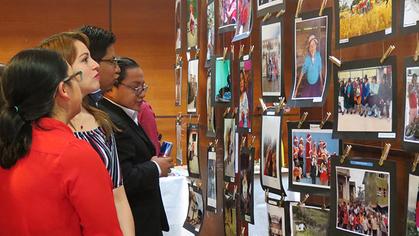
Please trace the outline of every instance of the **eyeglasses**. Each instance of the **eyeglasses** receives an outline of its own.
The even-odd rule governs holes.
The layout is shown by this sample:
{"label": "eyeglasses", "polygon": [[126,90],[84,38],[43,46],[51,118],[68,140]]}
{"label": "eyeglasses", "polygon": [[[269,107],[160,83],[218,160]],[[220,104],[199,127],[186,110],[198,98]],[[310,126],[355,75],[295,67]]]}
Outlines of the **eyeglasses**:
{"label": "eyeglasses", "polygon": [[114,57],[110,59],[102,59],[98,61],[101,62],[106,62],[114,65],[115,67],[119,65],[118,64],[119,59],[116,57]]}
{"label": "eyeglasses", "polygon": [[79,72],[76,72],[69,76],[64,78],[63,81],[64,83],[70,81],[70,80],[79,76],[79,79],[76,81],[80,82],[82,79],[82,71],[77,71]]}
{"label": "eyeglasses", "polygon": [[130,89],[134,92],[136,96],[139,96],[143,91],[146,92],[149,87],[147,84],[143,84],[142,86],[134,87],[128,85],[121,82],[119,82],[119,84]]}

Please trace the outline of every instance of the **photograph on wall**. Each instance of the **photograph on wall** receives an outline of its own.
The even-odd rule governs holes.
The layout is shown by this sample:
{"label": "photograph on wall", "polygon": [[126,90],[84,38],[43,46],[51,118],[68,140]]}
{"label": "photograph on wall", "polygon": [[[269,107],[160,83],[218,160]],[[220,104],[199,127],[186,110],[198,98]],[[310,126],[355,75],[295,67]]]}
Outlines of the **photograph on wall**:
{"label": "photograph on wall", "polygon": [[215,72],[216,76],[215,77],[215,92],[214,90],[215,98],[215,102],[228,103],[230,103],[232,99],[232,91],[231,70],[230,60],[229,59],[217,58],[215,63],[216,65]]}
{"label": "photograph on wall", "polygon": [[208,164],[207,193],[207,210],[214,212],[218,211],[217,210],[217,176],[216,155],[216,148],[213,143],[212,145],[210,145],[207,151],[208,157]]}
{"label": "photograph on wall", "polygon": [[207,92],[206,96],[207,122],[207,131],[206,133],[208,137],[214,137],[216,136],[215,123],[216,125],[215,118],[215,111],[213,97],[213,91],[212,86],[214,78],[213,67],[211,66],[207,68]]}
{"label": "photograph on wall", "polygon": [[313,13],[303,13],[301,19],[296,19],[294,27],[294,65],[293,76],[294,80],[289,105],[303,107],[321,106],[324,102],[328,89],[328,81],[330,77],[330,64],[328,58],[330,51],[330,28],[331,26],[330,9],[326,9],[324,16],[318,16],[318,12]]}
{"label": "photograph on wall", "polygon": [[238,129],[250,131],[251,129],[251,117],[253,109],[253,82],[252,65],[252,61],[248,55],[245,55],[240,61],[239,65],[240,77],[239,105],[238,114]]}
{"label": "photograph on wall", "polygon": [[340,68],[335,70],[335,111],[334,136],[342,138],[369,139],[388,139],[395,138],[396,118],[394,115],[396,110],[396,78],[395,57],[390,57],[381,65],[378,59],[374,59],[350,62],[344,62]]}
{"label": "photograph on wall", "polygon": [[227,183],[225,184],[224,193],[224,223],[225,235],[228,236],[236,236],[237,234],[237,218],[236,213],[237,215],[236,199],[237,187],[238,186],[233,183]]}
{"label": "photograph on wall", "polygon": [[418,76],[419,74],[419,62],[414,62],[413,58],[407,58],[405,61],[405,72],[404,77],[405,81],[404,112],[404,126],[403,133],[404,147],[406,151],[413,152],[419,152],[419,123],[418,108],[419,86]]}
{"label": "photograph on wall", "polygon": [[214,12],[215,1],[213,0],[208,0],[207,11],[207,54],[206,59],[207,61],[211,59],[214,55],[215,43],[215,10]]}
{"label": "photograph on wall", "polygon": [[231,42],[235,42],[246,38],[250,35],[252,28],[253,21],[252,8],[253,8],[251,0],[237,0],[237,6],[238,12],[237,10],[238,15],[237,19],[236,24],[235,34]]}
{"label": "photograph on wall", "polygon": [[273,205],[269,202],[265,205],[267,206],[268,220],[268,230],[269,236],[285,236],[287,235],[286,224],[286,215],[285,208],[277,205],[277,204]]}
{"label": "photograph on wall", "polygon": [[190,184],[188,185],[189,191],[189,202],[187,216],[183,227],[195,235],[199,235],[204,218],[204,203],[201,189],[200,189],[195,186],[191,186]]}
{"label": "photograph on wall", "polygon": [[370,0],[335,0],[336,42],[336,47],[345,47],[368,42],[381,40],[386,37],[390,36],[396,31],[395,24],[395,6],[397,1],[389,0],[378,0],[374,1]]}
{"label": "photograph on wall", "polygon": [[235,182],[236,151],[237,147],[236,138],[235,122],[235,118],[230,116],[228,116],[224,118],[224,177],[225,181],[230,182]]}
{"label": "photograph on wall", "polygon": [[406,227],[406,236],[419,236],[419,168],[418,168],[412,173],[413,172],[408,173],[408,195],[407,200]]}
{"label": "photograph on wall", "polygon": [[178,117],[176,120],[175,124],[176,140],[176,165],[183,165],[183,161],[182,146],[182,124],[181,117]]}
{"label": "photograph on wall", "polygon": [[331,122],[326,122],[321,130],[319,126],[321,122],[309,122],[305,121],[299,130],[298,125],[299,122],[287,122],[288,130],[288,140],[291,140],[288,144],[288,160],[289,170],[289,189],[293,191],[316,192],[329,192],[330,188],[331,163],[331,159],[341,154],[341,140],[332,138],[333,131]]}
{"label": "photograph on wall", "polygon": [[262,118],[261,151],[261,167],[260,167],[262,176],[261,180],[261,184],[264,189],[268,187],[270,192],[280,194],[284,191],[282,187],[281,168],[281,145],[280,147],[281,139],[281,126],[282,116],[271,116],[263,115]]}
{"label": "photograph on wall", "polygon": [[285,9],[285,1],[283,0],[257,0],[257,17],[264,16],[269,12],[273,12],[278,11],[282,9]]}
{"label": "photograph on wall", "polygon": [[240,206],[241,220],[254,225],[254,166],[254,162],[255,148],[253,147],[249,148],[245,146],[240,148],[240,159],[239,163],[240,167]]}
{"label": "photograph on wall", "polygon": [[175,5],[175,32],[176,38],[175,47],[176,51],[180,51],[181,47],[182,47],[181,34],[181,25],[182,23],[181,18],[182,20],[181,9],[182,7],[181,0],[176,0]]}
{"label": "photograph on wall", "polygon": [[272,96],[273,97],[278,97],[283,95],[282,90],[282,69],[283,65],[282,60],[282,41],[281,37],[282,33],[282,20],[277,22],[269,22],[261,26],[261,40],[262,44],[261,49],[261,63],[262,67],[261,71],[262,91],[262,95],[264,98]]}
{"label": "photograph on wall", "polygon": [[[181,102],[182,98],[181,93],[182,95],[182,61],[176,63],[175,68],[175,106],[181,106]],[[177,56],[178,58],[178,53]]]}
{"label": "photograph on wall", "polygon": [[218,3],[219,9],[219,15],[220,19],[219,24],[218,33],[222,33],[230,31],[234,31],[237,19],[237,0],[217,0],[220,2]]}
{"label": "photograph on wall", "polygon": [[402,5],[402,31],[409,32],[415,32],[419,31],[419,1],[415,0],[403,0],[401,1]]}
{"label": "photograph on wall", "polygon": [[363,157],[351,157],[347,159],[342,164],[339,159],[332,159],[332,174],[330,224],[329,233],[333,235],[397,235],[395,225],[396,216],[395,203],[395,198],[396,194],[395,190],[396,166],[394,162],[388,160],[384,161],[382,166],[379,165],[379,159],[374,159]]}
{"label": "photograph on wall", "polygon": [[197,124],[189,124],[187,130],[187,158],[188,172],[190,177],[196,178],[200,178],[199,159],[199,125]]}
{"label": "photograph on wall", "polygon": [[198,69],[199,63],[198,59],[194,59],[196,60],[191,60],[189,61],[188,70],[188,84],[187,105],[187,112],[190,113],[196,113],[197,111],[198,86],[199,83],[198,78],[199,71]]}
{"label": "photograph on wall", "polygon": [[291,235],[298,236],[328,236],[327,231],[329,220],[329,209],[323,209],[319,207],[304,205],[300,205],[296,202],[292,202],[290,205],[290,221]]}
{"label": "photograph on wall", "polygon": [[192,48],[197,48],[198,46],[198,39],[199,33],[198,29],[199,9],[198,0],[186,0],[187,4],[187,27],[186,25],[187,33],[187,47],[189,51]]}

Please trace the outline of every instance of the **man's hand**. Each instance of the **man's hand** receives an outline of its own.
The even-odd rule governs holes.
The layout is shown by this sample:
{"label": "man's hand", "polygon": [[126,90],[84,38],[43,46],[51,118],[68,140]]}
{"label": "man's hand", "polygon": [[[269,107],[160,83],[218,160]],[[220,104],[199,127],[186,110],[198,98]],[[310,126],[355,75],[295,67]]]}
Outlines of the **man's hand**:
{"label": "man's hand", "polygon": [[173,161],[171,157],[159,157],[155,156],[150,160],[155,162],[159,165],[161,172],[161,177],[165,177],[169,175],[168,174],[170,170],[170,168],[174,167],[174,164],[171,162]]}

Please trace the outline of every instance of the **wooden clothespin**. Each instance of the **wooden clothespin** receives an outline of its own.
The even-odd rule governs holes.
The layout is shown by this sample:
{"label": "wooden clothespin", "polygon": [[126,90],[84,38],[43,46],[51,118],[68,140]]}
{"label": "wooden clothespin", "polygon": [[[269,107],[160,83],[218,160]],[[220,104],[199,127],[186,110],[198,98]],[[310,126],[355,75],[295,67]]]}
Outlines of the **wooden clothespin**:
{"label": "wooden clothespin", "polygon": [[198,48],[195,53],[195,59],[199,59],[199,55],[200,49]]}
{"label": "wooden clothespin", "polygon": [[263,98],[259,98],[259,101],[261,105],[261,106],[264,113],[267,109],[267,107],[263,100]]}
{"label": "wooden clothespin", "polygon": [[309,197],[310,196],[307,192],[307,195],[306,193],[304,197],[298,204],[299,206],[303,206]]}
{"label": "wooden clothespin", "polygon": [[322,16],[323,14],[324,9],[327,3],[327,0],[323,0],[323,1],[321,5],[320,11],[319,12],[319,16]]}
{"label": "wooden clothespin", "polygon": [[419,57],[419,39],[417,42],[417,45],[414,56],[413,58],[415,62],[418,61]]}
{"label": "wooden clothespin", "polygon": [[277,18],[278,18],[284,14],[286,12],[284,11],[286,10],[282,9],[274,16]]}
{"label": "wooden clothespin", "polygon": [[232,56],[233,55],[234,55],[235,48],[234,44],[231,44],[230,48]]}
{"label": "wooden clothespin", "polygon": [[189,114],[189,123],[191,123],[192,119],[192,114]]}
{"label": "wooden clothespin", "polygon": [[280,100],[280,101],[275,111],[277,113],[278,113],[284,108],[286,104],[285,101],[285,97],[282,97]]}
{"label": "wooden clothespin", "polygon": [[250,143],[250,147],[253,147],[255,142],[256,136],[254,135],[252,135],[252,139]]}
{"label": "wooden clothespin", "polygon": [[347,145],[344,152],[341,157],[340,161],[341,165],[349,155],[352,148],[352,147],[351,145]]}
{"label": "wooden clothespin", "polygon": [[242,225],[241,236],[245,236],[245,233],[246,227],[243,227]]}
{"label": "wooden clothespin", "polygon": [[216,148],[219,141],[218,137],[216,140],[215,138],[214,147]]}
{"label": "wooden clothespin", "polygon": [[341,67],[341,60],[340,60],[333,56],[329,56],[329,60],[333,62],[331,63],[334,63],[336,66]]}
{"label": "wooden clothespin", "polygon": [[296,11],[295,18],[298,18],[301,10],[302,8],[302,6],[303,0],[298,0]]}
{"label": "wooden clothespin", "polygon": [[223,117],[226,117],[228,113],[229,115],[231,108],[229,107],[228,106],[224,112]]}
{"label": "wooden clothespin", "polygon": [[227,59],[226,58],[227,53],[228,51],[228,47],[224,47],[223,56],[223,60]]}
{"label": "wooden clothespin", "polygon": [[182,118],[182,114],[183,113],[179,112],[176,119],[177,119],[177,121],[181,122]]}
{"label": "wooden clothespin", "polygon": [[306,119],[308,115],[308,112],[304,112],[301,118],[297,127],[298,127],[299,130]]}
{"label": "wooden clothespin", "polygon": [[241,59],[243,56],[244,49],[244,45],[240,45],[239,58]]}
{"label": "wooden clothespin", "polygon": [[415,156],[412,167],[412,172],[415,172],[416,170],[417,165],[419,162],[419,153],[415,153]]}
{"label": "wooden clothespin", "polygon": [[271,16],[271,14],[269,11],[264,17],[262,20],[262,22],[264,22],[268,20]]}
{"label": "wooden clothespin", "polygon": [[201,114],[198,114],[197,118],[197,122],[199,125],[200,115]]}
{"label": "wooden clothespin", "polygon": [[384,54],[380,60],[380,63],[383,64],[384,62],[390,55],[395,48],[395,46],[394,45],[390,45],[387,50]]}
{"label": "wooden clothespin", "polygon": [[381,166],[383,165],[385,160],[387,159],[389,151],[390,151],[391,145],[390,143],[386,143],[383,150],[379,163],[380,167]]}
{"label": "wooden clothespin", "polygon": [[254,45],[252,45],[251,47],[250,45],[249,53],[249,57],[251,57],[254,50]]}
{"label": "wooden clothespin", "polygon": [[331,112],[327,112],[326,114],[327,114],[325,119],[321,121],[320,128],[323,128],[324,124],[327,122],[331,115]]}
{"label": "wooden clothespin", "polygon": [[241,147],[244,147],[246,142],[247,137],[245,136],[242,137]]}

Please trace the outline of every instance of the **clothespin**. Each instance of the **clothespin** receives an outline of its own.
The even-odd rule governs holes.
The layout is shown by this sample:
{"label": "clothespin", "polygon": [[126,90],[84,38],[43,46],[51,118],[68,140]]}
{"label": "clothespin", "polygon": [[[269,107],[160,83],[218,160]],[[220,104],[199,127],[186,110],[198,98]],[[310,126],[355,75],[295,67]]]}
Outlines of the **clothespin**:
{"label": "clothespin", "polygon": [[265,190],[265,202],[268,202],[269,194],[269,190],[267,187]]}
{"label": "clothespin", "polygon": [[254,45],[252,45],[251,47],[250,45],[249,53],[249,57],[251,57],[254,50]]}
{"label": "clothespin", "polygon": [[310,195],[308,193],[306,194],[305,194],[304,198],[297,204],[300,206],[304,205],[307,200],[308,199]]}
{"label": "clothespin", "polygon": [[242,226],[241,235],[242,236],[246,235],[245,234],[245,229],[247,228]]}
{"label": "clothespin", "polygon": [[241,59],[243,56],[244,49],[244,45],[240,45],[239,58]]}
{"label": "clothespin", "polygon": [[231,108],[229,107],[227,107],[223,115],[225,118],[226,116],[226,115],[230,113]]}
{"label": "clothespin", "polygon": [[228,48],[229,47],[224,47],[223,56],[223,60],[225,60],[227,54]]}
{"label": "clothespin", "polygon": [[342,164],[349,155],[350,151],[351,151],[352,147],[351,145],[347,145],[343,154],[342,155],[340,160],[341,164]]}
{"label": "clothespin", "polygon": [[387,159],[389,151],[390,151],[391,145],[390,143],[386,143],[383,150],[379,163],[379,164],[381,167],[386,159]]}
{"label": "clothespin", "polygon": [[261,105],[261,106],[264,113],[267,109],[267,107],[263,100],[263,98],[259,98],[259,101]]}
{"label": "clothespin", "polygon": [[218,137],[216,140],[215,138],[215,142],[214,147],[216,148],[219,140]]}
{"label": "clothespin", "polygon": [[231,54],[234,55],[234,51],[235,49],[234,44],[231,44],[230,51],[231,49]]}
{"label": "clothespin", "polygon": [[303,0],[298,0],[297,7],[296,11],[295,18],[298,18],[299,15],[302,7]]}
{"label": "clothespin", "polygon": [[264,17],[262,20],[262,22],[264,22],[271,17],[271,13],[269,11]]}
{"label": "clothespin", "polygon": [[333,56],[329,56],[329,60],[333,62],[336,66],[341,67],[341,60],[340,60]]}
{"label": "clothespin", "polygon": [[284,14],[286,12],[284,11],[286,10],[282,9],[274,16],[277,18],[278,18]]}
{"label": "clothespin", "polygon": [[298,127],[299,130],[306,119],[308,115],[308,112],[304,112],[301,118],[297,127]]}
{"label": "clothespin", "polygon": [[418,61],[419,57],[419,39],[417,42],[417,45],[414,56],[414,61]]}
{"label": "clothespin", "polygon": [[198,48],[195,53],[195,59],[199,59],[199,55],[200,49]]}
{"label": "clothespin", "polygon": [[198,114],[197,118],[197,122],[199,125],[200,115],[201,114]]}
{"label": "clothespin", "polygon": [[252,146],[253,148],[254,144],[256,137],[255,135],[252,135],[252,139],[250,145],[251,148]]}
{"label": "clothespin", "polygon": [[192,114],[189,114],[189,123],[191,123],[192,118]]}
{"label": "clothespin", "polygon": [[245,136],[242,137],[241,147],[243,147],[245,144],[247,137]]}
{"label": "clothespin", "polygon": [[182,59],[182,57],[178,54],[177,53],[176,61],[176,65],[180,64],[180,62]]}
{"label": "clothespin", "polygon": [[180,111],[177,116],[177,121],[181,122],[182,117],[182,113]]}
{"label": "clothespin", "polygon": [[322,121],[320,125],[320,128],[323,128],[324,124],[327,122],[331,115],[331,112],[327,112],[327,115],[325,119],[323,120]]}
{"label": "clothespin", "polygon": [[388,58],[391,53],[395,48],[395,47],[394,45],[390,45],[387,50],[384,54],[380,60],[380,62],[382,65],[384,61]]}
{"label": "clothespin", "polygon": [[285,97],[282,97],[280,100],[280,101],[275,111],[277,113],[278,113],[284,108],[286,104],[285,103]]}
{"label": "clothespin", "polygon": [[324,9],[327,3],[327,0],[323,0],[323,2],[322,2],[319,14],[319,16],[322,16],[323,14]]}
{"label": "clothespin", "polygon": [[415,172],[416,170],[417,165],[419,162],[419,153],[415,153],[415,156],[412,167],[412,172]]}

